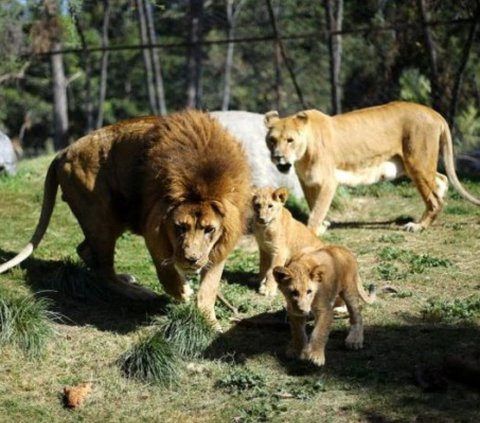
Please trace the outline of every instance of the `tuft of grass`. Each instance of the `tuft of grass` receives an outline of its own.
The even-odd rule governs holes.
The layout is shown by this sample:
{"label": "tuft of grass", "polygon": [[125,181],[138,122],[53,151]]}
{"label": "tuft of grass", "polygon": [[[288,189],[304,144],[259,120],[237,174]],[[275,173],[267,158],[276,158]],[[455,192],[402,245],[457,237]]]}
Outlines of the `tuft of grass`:
{"label": "tuft of grass", "polygon": [[241,368],[239,369],[235,369],[216,382],[216,387],[222,388],[229,393],[239,393],[247,391],[264,391],[266,385],[264,376],[259,374],[247,368]]}
{"label": "tuft of grass", "polygon": [[43,354],[45,345],[54,332],[51,322],[56,319],[59,320],[59,314],[49,310],[50,302],[48,298],[36,298],[30,295],[19,297],[11,297],[2,295],[0,299],[0,345],[12,344],[19,348],[28,359],[40,358]]}
{"label": "tuft of grass", "polygon": [[392,246],[387,246],[378,253],[379,257],[387,262],[378,266],[379,272],[382,276],[392,281],[391,277],[395,275],[397,269],[390,262],[396,260],[409,265],[409,273],[416,273],[414,274],[422,273],[427,269],[437,267],[449,267],[453,265],[451,261],[447,259],[435,257],[428,254],[417,254],[407,250]]}
{"label": "tuft of grass", "polygon": [[173,305],[168,308],[166,316],[156,320],[156,329],[161,336],[163,336],[182,357],[193,358],[201,355],[216,337],[217,332],[211,321],[207,317],[195,304],[182,304],[178,305]]}
{"label": "tuft of grass", "polygon": [[452,300],[449,300],[434,298],[429,299],[427,306],[423,308],[421,312],[423,320],[433,323],[438,323],[443,322],[452,323],[462,321],[471,321],[480,318],[480,298],[478,295],[462,299],[457,298]]}
{"label": "tuft of grass", "polygon": [[384,243],[400,243],[404,241],[405,241],[405,235],[404,235],[400,233],[388,233],[390,234],[385,234],[381,235],[378,239],[379,242]]}
{"label": "tuft of grass", "polygon": [[120,357],[118,361],[123,374],[128,378],[132,378],[162,386],[170,386],[178,382],[179,377],[181,373],[181,366],[180,359],[177,353],[170,344],[160,333],[155,333],[147,335]]}

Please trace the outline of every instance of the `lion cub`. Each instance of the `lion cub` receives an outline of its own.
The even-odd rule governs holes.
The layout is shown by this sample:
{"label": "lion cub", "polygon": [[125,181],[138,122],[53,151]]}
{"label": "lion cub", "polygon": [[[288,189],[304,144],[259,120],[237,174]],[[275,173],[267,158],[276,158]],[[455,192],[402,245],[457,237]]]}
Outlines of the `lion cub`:
{"label": "lion cub", "polygon": [[[345,301],[349,312],[351,328],[345,342],[347,347],[351,349],[361,349],[363,345],[363,329],[360,300],[370,304],[375,300],[375,293],[370,295],[365,292],[358,273],[358,265],[355,257],[348,249],[337,246],[328,246],[321,249],[296,256],[289,261],[286,266],[278,266],[274,268],[273,273],[275,279],[286,300],[292,339],[286,351],[287,356],[294,357],[312,361],[316,365],[321,366],[325,364],[325,348],[333,317],[333,309],[335,300],[338,295]],[[309,341],[306,332],[306,321],[311,311],[315,318],[314,328]]]}
{"label": "lion cub", "polygon": [[284,187],[276,189],[269,187],[255,189],[252,201],[254,213],[254,234],[259,247],[260,257],[260,293],[269,296],[274,296],[277,291],[277,284],[272,274],[274,266],[283,266],[289,258],[297,254],[307,247],[314,249],[320,248],[325,245],[314,233],[313,231],[300,222],[294,219],[291,214],[284,206],[288,196],[288,190]]}

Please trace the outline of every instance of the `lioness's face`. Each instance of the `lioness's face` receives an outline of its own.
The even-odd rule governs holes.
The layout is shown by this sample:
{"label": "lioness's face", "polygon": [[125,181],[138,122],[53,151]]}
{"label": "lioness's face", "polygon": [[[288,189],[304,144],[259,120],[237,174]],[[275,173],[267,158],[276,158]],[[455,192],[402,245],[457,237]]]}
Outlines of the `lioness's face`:
{"label": "lioness's face", "polygon": [[175,266],[184,273],[198,272],[209,263],[209,256],[212,249],[222,234],[222,226],[223,218],[221,212],[222,208],[220,204],[214,204],[217,202],[206,202],[198,204],[183,204],[175,208],[172,214],[172,220],[173,226],[169,232],[170,237],[174,248],[174,254]]}
{"label": "lioness's face", "polygon": [[277,112],[270,112],[266,114],[265,121],[268,131],[266,137],[266,142],[269,149],[272,161],[280,172],[284,173],[288,173],[296,161],[302,158],[306,150],[306,137],[305,130],[307,118],[303,111],[298,114],[280,119]]}
{"label": "lioness's face", "polygon": [[289,313],[296,316],[303,317],[308,316],[312,310],[312,304],[319,289],[321,277],[320,269],[315,268],[311,270],[306,267],[301,263],[288,265],[288,267],[278,266],[274,268],[273,273],[274,277],[278,284],[280,290],[285,297],[287,304],[287,308]]}
{"label": "lioness's face", "polygon": [[279,214],[288,197],[288,190],[285,188],[274,189],[270,187],[265,187],[263,188],[258,188],[254,193],[252,200],[252,205],[256,223],[263,225],[267,225],[273,221]]}

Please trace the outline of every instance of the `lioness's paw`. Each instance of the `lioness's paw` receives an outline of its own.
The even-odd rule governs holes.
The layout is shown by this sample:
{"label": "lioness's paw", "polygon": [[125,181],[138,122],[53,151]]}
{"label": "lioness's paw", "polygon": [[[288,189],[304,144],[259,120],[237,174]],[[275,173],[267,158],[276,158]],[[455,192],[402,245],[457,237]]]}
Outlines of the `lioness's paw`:
{"label": "lioness's paw", "polygon": [[421,224],[413,222],[409,222],[403,226],[403,229],[408,232],[420,232],[424,230],[424,228]]}
{"label": "lioness's paw", "polygon": [[302,352],[300,356],[301,359],[310,361],[317,366],[322,367],[325,363],[325,355],[323,351],[319,351],[313,350],[309,348],[305,348]]}
{"label": "lioness's paw", "polygon": [[128,274],[117,274],[116,277],[120,280],[126,283],[133,284],[137,284],[138,282],[136,278],[132,275]]}

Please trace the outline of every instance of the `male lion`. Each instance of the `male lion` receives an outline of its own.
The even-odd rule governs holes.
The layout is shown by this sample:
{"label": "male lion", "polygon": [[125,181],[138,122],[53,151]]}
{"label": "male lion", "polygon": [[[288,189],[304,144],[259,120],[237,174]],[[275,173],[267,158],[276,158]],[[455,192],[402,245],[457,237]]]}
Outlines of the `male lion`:
{"label": "male lion", "polygon": [[[338,246],[328,246],[321,249],[301,254],[291,259],[286,267],[280,266],[274,268],[273,273],[278,285],[286,300],[292,339],[286,351],[287,356],[294,357],[312,361],[316,365],[321,366],[325,364],[325,348],[333,317],[333,311],[334,303],[338,295],[345,301],[350,317],[350,330],[345,342],[347,347],[351,349],[363,349],[363,327],[360,300],[370,304],[375,300],[374,295],[369,296],[363,288],[358,273],[358,265],[354,256],[348,249]],[[315,318],[314,328],[308,341],[306,330],[306,321],[311,311]]]}
{"label": "male lion", "polygon": [[280,119],[277,111],[266,113],[265,119],[268,130],[266,141],[271,153],[271,159],[282,173],[287,173],[294,164],[311,212],[308,224],[319,235],[326,230],[325,218],[338,185],[372,184],[381,180],[393,180],[405,174],[413,180],[426,205],[426,209],[418,223],[410,222],[404,228],[410,231],[419,231],[427,228],[435,220],[443,205],[443,197],[448,188],[448,178],[437,172],[438,153],[441,147],[447,176],[457,191],[468,201],[480,206],[480,200],[467,192],[460,183],[455,172],[451,135],[446,121],[441,115],[428,107],[406,102],[393,102],[385,105],[363,109],[331,117],[316,110],[308,110]]}
{"label": "male lion", "polygon": [[242,149],[214,118],[198,111],[191,110],[172,114],[166,117],[145,117],[128,120],[100,129],[82,138],[58,154],[49,167],[45,182],[45,192],[40,220],[30,242],[20,254],[0,267],[0,273],[21,262],[30,255],[45,233],[54,207],[57,188],[61,186],[63,196],[81,226],[85,239],[77,248],[77,252],[87,265],[98,272],[108,286],[132,298],[151,299],[155,294],[128,283],[128,278],[115,273],[113,265],[115,242],[126,229],[143,236],[156,268],[158,276],[167,293],[178,299],[185,299],[192,292],[186,282],[186,274],[201,273],[201,280],[196,303],[216,323],[214,307],[218,287],[227,254],[231,251],[242,232],[249,207],[251,192],[248,164]]}
{"label": "male lion", "polygon": [[273,276],[273,267],[282,266],[293,256],[299,253],[305,248],[321,248],[324,244],[312,231],[299,221],[295,220],[291,214],[284,206],[288,196],[288,190],[283,187],[276,189],[269,187],[255,189],[252,201],[254,216],[254,226],[253,231],[259,247],[260,257],[260,293],[269,296],[274,296],[277,291],[277,284]]}

